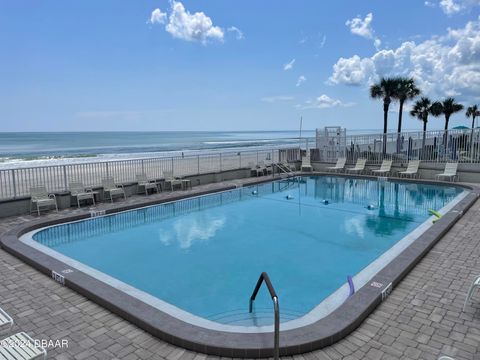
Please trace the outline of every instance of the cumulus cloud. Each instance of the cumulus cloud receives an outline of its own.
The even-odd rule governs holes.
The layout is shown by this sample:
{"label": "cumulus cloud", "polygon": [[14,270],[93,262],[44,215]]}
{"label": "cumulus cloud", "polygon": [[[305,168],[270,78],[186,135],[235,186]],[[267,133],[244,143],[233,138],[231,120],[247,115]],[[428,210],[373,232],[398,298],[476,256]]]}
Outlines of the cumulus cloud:
{"label": "cumulus cloud", "polygon": [[294,99],[292,96],[289,96],[281,95],[279,96],[275,96],[265,97],[261,98],[261,101],[271,103],[277,102],[290,101]]}
{"label": "cumulus cloud", "polygon": [[396,49],[378,51],[370,57],[361,58],[357,55],[347,58],[340,58],[334,66],[329,82],[333,84],[361,85],[370,84],[382,76],[410,76],[415,78],[424,93],[431,96],[444,96],[450,94],[479,96],[480,91],[480,18],[469,22],[461,29],[448,29],[447,34],[443,36],[437,36],[417,44],[413,41],[404,42]]}
{"label": "cumulus cloud", "polygon": [[297,80],[296,87],[299,87],[300,86],[307,80],[305,76],[304,75],[300,75],[302,76],[299,76]]}
{"label": "cumulus cloud", "polygon": [[295,59],[292,59],[291,61],[285,64],[284,63],[283,69],[286,71],[292,69],[294,65],[295,61]]}
{"label": "cumulus cloud", "polygon": [[297,105],[297,108],[304,109],[323,109],[335,107],[346,107],[353,106],[353,103],[345,103],[340,100],[332,98],[325,94],[323,94],[312,100],[308,100],[302,105]]}
{"label": "cumulus cloud", "polygon": [[171,1],[171,12],[169,17],[169,21],[165,28],[173,37],[189,41],[198,41],[205,44],[209,39],[223,41],[224,36],[224,32],[219,26],[214,26],[212,20],[202,12],[197,12],[193,14],[189,13],[181,2]]}
{"label": "cumulus cloud", "polygon": [[438,6],[445,14],[449,15],[453,15],[465,10],[467,10],[475,6],[480,5],[480,0],[441,0],[436,2],[428,0],[424,2],[425,6],[432,7]]}
{"label": "cumulus cloud", "polygon": [[[225,31],[220,27],[214,25],[212,19],[202,12],[191,13],[185,9],[184,5],[180,1],[171,0],[170,14],[165,13],[158,9],[153,10],[148,23],[155,24],[166,24],[164,29],[175,38],[193,42],[198,42],[205,44],[211,41],[218,41],[222,42],[224,39]],[[243,39],[243,34],[238,28],[231,26],[226,30],[235,33],[237,39]]]}
{"label": "cumulus cloud", "polygon": [[149,23],[154,24],[163,24],[165,23],[167,18],[167,14],[163,12],[158,8],[152,11]]}
{"label": "cumulus cloud", "polygon": [[230,32],[234,33],[237,39],[239,40],[244,39],[244,35],[242,31],[236,27],[234,26],[232,26],[228,28],[227,31]]}
{"label": "cumulus cloud", "polygon": [[349,27],[351,33],[374,41],[374,46],[378,49],[381,44],[381,40],[374,35],[374,31],[371,25],[373,18],[373,14],[369,12],[364,19],[358,16],[350,20],[346,21],[345,25]]}

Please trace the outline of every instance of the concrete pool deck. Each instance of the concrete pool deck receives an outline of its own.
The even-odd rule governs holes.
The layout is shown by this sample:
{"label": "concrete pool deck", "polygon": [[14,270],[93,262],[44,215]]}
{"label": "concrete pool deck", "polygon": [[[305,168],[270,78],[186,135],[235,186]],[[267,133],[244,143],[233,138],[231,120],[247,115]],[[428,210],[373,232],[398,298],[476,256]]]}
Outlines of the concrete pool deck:
{"label": "concrete pool deck", "polygon": [[[352,358],[411,358],[434,359],[440,354],[452,355],[458,359],[474,359],[480,340],[480,306],[467,308],[466,313],[461,313],[464,297],[470,283],[480,272],[480,247],[475,238],[480,228],[478,221],[480,206],[475,204],[394,290],[390,296],[352,333],[334,345],[315,352],[302,355],[297,359],[312,357],[323,359]],[[208,356],[187,351],[168,344],[157,339],[71,290],[60,285],[4,252],[0,250],[0,305],[13,316],[17,324],[15,330],[27,331],[36,338],[56,340],[67,338],[70,342],[69,349],[49,349],[50,356],[62,359],[70,358],[127,359],[145,358],[190,359],[196,357],[200,359]],[[33,220],[38,217],[25,216],[0,220],[0,235],[20,224]],[[64,210],[60,214],[50,213],[42,218],[51,219],[68,214],[80,213],[84,210]],[[146,201],[144,195],[127,199],[128,204]],[[208,184],[209,191],[227,184]],[[102,204],[97,208],[108,209],[111,204]],[[173,193],[163,193],[157,197],[170,197]],[[203,187],[194,188],[193,193],[207,188]],[[153,200],[156,194],[146,199]],[[119,202],[116,206],[126,202]]]}

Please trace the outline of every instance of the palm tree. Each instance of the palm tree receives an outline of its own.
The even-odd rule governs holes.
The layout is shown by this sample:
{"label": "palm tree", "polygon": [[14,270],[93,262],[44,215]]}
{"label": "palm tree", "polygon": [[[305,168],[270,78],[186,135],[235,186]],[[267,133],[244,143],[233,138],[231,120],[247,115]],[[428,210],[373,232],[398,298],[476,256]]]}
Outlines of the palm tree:
{"label": "palm tree", "polygon": [[468,118],[472,117],[472,129],[474,129],[475,125],[475,120],[476,116],[480,116],[480,112],[477,105],[471,105],[473,106],[469,106],[466,111],[466,117]]}
{"label": "palm tree", "polygon": [[386,137],[388,125],[388,115],[389,107],[391,102],[395,97],[397,91],[398,85],[398,78],[381,78],[380,82],[371,86],[370,90],[370,94],[371,98],[376,99],[383,99],[384,123],[383,134],[383,154],[387,153],[386,152],[386,143],[387,137]]}
{"label": "palm tree", "polygon": [[435,102],[435,103],[431,105],[434,106],[435,112],[438,114],[444,114],[445,118],[445,131],[449,130],[448,129],[448,125],[451,115],[462,110],[463,110],[464,106],[462,104],[456,103],[454,98],[451,97],[446,99],[441,102]]}
{"label": "palm tree", "polygon": [[432,113],[434,116],[438,116],[442,114],[445,116],[445,123],[443,143],[444,145],[444,155],[448,154],[447,153],[448,141],[448,126],[451,115],[462,110],[464,107],[462,104],[456,103],[454,98],[450,97],[451,98],[447,98],[441,102],[436,102],[432,104]]}
{"label": "palm tree", "polygon": [[399,100],[399,115],[398,119],[397,140],[397,153],[399,153],[400,149],[401,135],[402,125],[403,107],[405,102],[414,98],[419,95],[421,91],[417,87],[413,78],[398,77],[396,78],[397,84],[397,88],[395,98]]}
{"label": "palm tree", "polygon": [[417,87],[413,78],[403,78],[401,77],[396,79],[398,83],[397,92],[396,90],[395,98],[399,100],[399,109],[398,128],[397,132],[400,133],[402,129],[402,121],[403,107],[405,102],[414,98],[419,95],[420,95],[421,91]]}
{"label": "palm tree", "polygon": [[426,138],[426,134],[428,119],[429,114],[432,114],[432,110],[434,113],[436,109],[432,109],[432,103],[430,99],[426,97],[421,97],[421,99],[416,101],[411,111],[410,110],[410,115],[417,118],[423,122],[423,130],[422,149],[424,149],[425,145]]}

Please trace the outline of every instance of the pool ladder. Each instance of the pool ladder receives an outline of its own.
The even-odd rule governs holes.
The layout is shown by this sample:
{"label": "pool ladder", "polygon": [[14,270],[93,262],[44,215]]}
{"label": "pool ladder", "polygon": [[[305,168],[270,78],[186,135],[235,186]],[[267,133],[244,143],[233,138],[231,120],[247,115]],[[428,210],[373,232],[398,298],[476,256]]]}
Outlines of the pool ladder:
{"label": "pool ladder", "polygon": [[265,282],[273,302],[274,310],[274,352],[273,354],[274,360],[279,360],[279,345],[280,317],[279,304],[278,297],[267,273],[266,272],[262,272],[258,280],[254,290],[250,298],[249,305],[249,312],[252,313],[253,309],[253,303],[261,286],[263,282]]}

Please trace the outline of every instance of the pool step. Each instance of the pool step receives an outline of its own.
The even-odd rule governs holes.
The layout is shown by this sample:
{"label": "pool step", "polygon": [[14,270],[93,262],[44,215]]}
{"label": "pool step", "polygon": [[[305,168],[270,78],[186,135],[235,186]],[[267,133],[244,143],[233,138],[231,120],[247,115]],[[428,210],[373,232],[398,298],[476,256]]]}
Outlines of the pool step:
{"label": "pool step", "polygon": [[[270,308],[263,308],[257,309],[250,314],[247,309],[239,309],[220,313],[209,316],[208,319],[219,323],[225,324],[247,326],[260,326],[273,324],[273,310]],[[281,322],[284,322],[295,319],[303,315],[302,313],[293,310],[281,309]]]}

